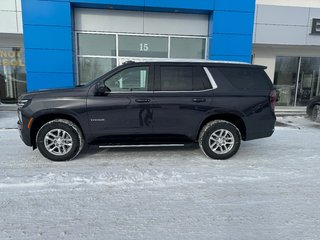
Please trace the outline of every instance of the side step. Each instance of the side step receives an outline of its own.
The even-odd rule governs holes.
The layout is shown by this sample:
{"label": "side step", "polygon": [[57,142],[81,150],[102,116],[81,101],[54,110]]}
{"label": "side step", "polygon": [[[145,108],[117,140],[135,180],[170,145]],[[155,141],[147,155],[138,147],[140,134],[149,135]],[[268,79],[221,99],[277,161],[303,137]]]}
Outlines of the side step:
{"label": "side step", "polygon": [[98,147],[101,148],[129,148],[146,147],[182,147],[186,145],[184,144],[139,144],[137,145],[103,145]]}

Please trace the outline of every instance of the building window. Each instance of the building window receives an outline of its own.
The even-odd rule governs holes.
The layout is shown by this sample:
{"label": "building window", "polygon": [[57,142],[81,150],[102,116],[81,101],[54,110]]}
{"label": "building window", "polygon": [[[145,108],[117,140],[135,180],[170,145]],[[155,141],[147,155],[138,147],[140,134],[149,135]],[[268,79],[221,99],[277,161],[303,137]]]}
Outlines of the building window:
{"label": "building window", "polygon": [[86,55],[105,56],[116,56],[116,36],[114,35],[98,34],[78,34],[78,51],[79,55]]}
{"label": "building window", "polygon": [[177,58],[198,59],[204,59],[205,57],[206,44],[206,40],[202,38],[189,38],[171,37],[170,56],[172,58]]}
{"label": "building window", "polygon": [[320,57],[276,57],[276,68],[275,72],[274,83],[279,92],[279,100],[277,104],[281,106],[305,106],[309,100],[315,96],[320,96]]}
{"label": "building window", "polygon": [[12,103],[16,102],[18,97],[22,94],[26,92],[26,79],[24,59],[24,53],[22,48],[0,48],[0,98],[1,102],[6,103]]}
{"label": "building window", "polygon": [[129,57],[158,58],[167,58],[168,56],[168,38],[166,37],[159,37],[137,36],[119,36],[119,56]]}
{"label": "building window", "polygon": [[77,32],[77,54],[78,80],[80,84],[84,84],[93,80],[94,80],[110,70],[126,61],[132,60],[136,61],[156,59],[182,58],[191,59],[205,59],[206,55],[207,37],[175,36],[153,35],[147,35],[108,33],[99,33]]}
{"label": "building window", "polygon": [[116,67],[116,59],[114,58],[107,58],[87,57],[79,57],[78,59],[79,71],[79,79],[81,84],[83,84],[93,80],[101,76],[115,67]]}

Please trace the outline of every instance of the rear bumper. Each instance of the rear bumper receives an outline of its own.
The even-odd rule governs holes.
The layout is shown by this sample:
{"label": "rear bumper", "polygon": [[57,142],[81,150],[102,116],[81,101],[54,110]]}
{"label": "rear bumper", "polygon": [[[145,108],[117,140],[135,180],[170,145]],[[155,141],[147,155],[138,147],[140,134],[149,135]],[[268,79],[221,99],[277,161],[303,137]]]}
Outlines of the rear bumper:
{"label": "rear bumper", "polygon": [[263,138],[270,137],[274,133],[275,129],[276,117],[274,113],[272,115],[270,114],[262,116],[260,115],[246,120],[246,129],[247,129],[246,133],[246,137],[244,140],[246,141]]}

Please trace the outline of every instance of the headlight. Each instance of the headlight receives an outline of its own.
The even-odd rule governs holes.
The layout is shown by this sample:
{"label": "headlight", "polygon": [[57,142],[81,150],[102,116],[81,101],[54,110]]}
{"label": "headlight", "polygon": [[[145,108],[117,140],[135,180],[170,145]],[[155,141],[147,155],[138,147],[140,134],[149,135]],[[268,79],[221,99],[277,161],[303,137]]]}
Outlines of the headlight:
{"label": "headlight", "polygon": [[18,108],[21,108],[25,107],[31,103],[31,99],[21,99],[23,100],[19,100],[18,103]]}

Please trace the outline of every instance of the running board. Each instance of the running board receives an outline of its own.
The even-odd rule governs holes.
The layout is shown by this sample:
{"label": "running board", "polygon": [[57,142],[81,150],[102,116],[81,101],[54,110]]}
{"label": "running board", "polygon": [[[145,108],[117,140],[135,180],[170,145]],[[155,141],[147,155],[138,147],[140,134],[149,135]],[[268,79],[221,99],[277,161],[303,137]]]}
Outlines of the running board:
{"label": "running board", "polygon": [[140,145],[107,145],[99,146],[99,148],[123,148],[140,147],[182,147],[186,145],[184,144],[146,144],[142,145],[142,144]]}

